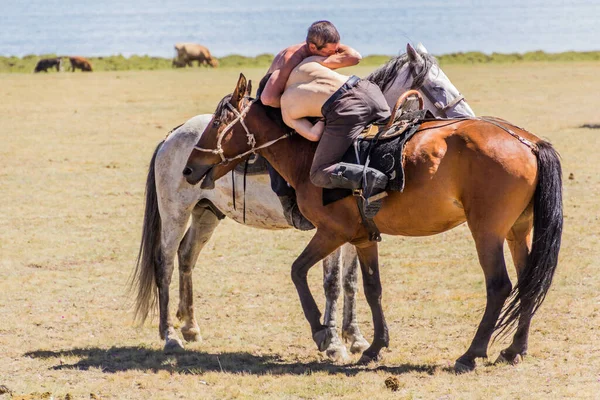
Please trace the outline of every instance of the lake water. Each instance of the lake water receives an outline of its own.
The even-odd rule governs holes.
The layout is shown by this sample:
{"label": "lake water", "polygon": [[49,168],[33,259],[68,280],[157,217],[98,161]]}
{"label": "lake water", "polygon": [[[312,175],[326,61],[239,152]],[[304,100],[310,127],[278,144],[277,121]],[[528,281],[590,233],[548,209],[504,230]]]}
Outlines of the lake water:
{"label": "lake water", "polygon": [[345,43],[355,48],[364,55],[375,54],[393,55],[404,49],[407,42],[421,42],[434,54],[468,51],[499,52],[503,53],[542,50],[549,52],[600,50],[600,2],[596,0],[470,0],[452,1],[430,0],[385,2],[381,1],[350,0],[339,3],[321,0],[283,1],[242,0],[238,1],[166,0],[107,0],[95,2],[76,0],[0,0],[0,56],[53,53],[61,55],[77,54],[88,56],[145,54],[166,57],[174,56],[173,43],[187,41],[204,44],[217,56],[236,54],[252,56],[262,53],[275,53],[289,45],[303,41],[309,24],[320,19],[328,19],[336,25]]}

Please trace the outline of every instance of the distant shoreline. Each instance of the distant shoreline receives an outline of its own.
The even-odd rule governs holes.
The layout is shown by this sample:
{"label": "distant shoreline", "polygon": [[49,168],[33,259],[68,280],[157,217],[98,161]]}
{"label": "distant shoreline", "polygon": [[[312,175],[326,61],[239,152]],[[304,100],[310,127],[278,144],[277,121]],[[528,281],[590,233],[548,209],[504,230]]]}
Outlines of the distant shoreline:
{"label": "distant shoreline", "polygon": [[[486,54],[482,52],[464,52],[445,54],[436,57],[441,65],[460,64],[494,64],[528,62],[560,62],[583,61],[600,61],[600,51],[578,52],[573,51],[557,53],[548,53],[540,51],[521,53],[496,53]],[[102,57],[87,57],[93,65],[94,71],[156,70],[172,68],[172,58],[133,55],[128,57],[120,55]],[[57,54],[45,54],[41,55],[28,55],[21,57],[10,57],[0,56],[0,73],[31,73],[39,59],[57,57]],[[230,55],[218,58],[221,68],[258,67],[268,68],[274,57],[272,54],[262,54],[255,57],[249,57],[238,55]],[[361,65],[368,66],[374,66],[383,64],[393,56],[387,55],[371,55],[366,57],[361,61]],[[69,63],[66,59],[63,65],[65,70],[69,67]]]}

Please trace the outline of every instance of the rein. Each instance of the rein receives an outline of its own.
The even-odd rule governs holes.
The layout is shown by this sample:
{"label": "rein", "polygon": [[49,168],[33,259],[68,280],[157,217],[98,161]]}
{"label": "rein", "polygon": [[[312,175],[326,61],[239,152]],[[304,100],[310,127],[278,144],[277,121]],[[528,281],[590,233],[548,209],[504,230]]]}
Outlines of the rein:
{"label": "rein", "polygon": [[[250,108],[258,99],[254,99],[249,102],[249,104],[240,112],[228,102],[227,105],[236,116],[236,118],[227,125],[218,135],[216,149],[208,149],[195,145],[193,149],[200,151],[219,155],[221,159],[221,162],[215,165],[227,164],[232,161],[246,157],[247,155],[254,154],[259,150],[268,147],[281,140],[290,137],[293,133],[288,133],[276,139],[270,141],[259,146],[256,146],[256,140],[254,134],[251,133],[245,124],[244,119]],[[235,126],[239,121],[246,133],[248,140],[247,144],[251,147],[250,150],[233,157],[225,157],[221,143],[226,133]]]}

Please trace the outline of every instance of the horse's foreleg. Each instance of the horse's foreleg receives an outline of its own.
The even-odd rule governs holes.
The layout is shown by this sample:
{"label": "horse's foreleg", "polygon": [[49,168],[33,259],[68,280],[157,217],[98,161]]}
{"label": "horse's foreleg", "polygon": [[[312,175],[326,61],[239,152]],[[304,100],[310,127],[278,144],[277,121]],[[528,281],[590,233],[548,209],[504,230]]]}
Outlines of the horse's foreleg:
{"label": "horse's foreleg", "polygon": [[178,253],[179,267],[179,282],[180,300],[176,317],[185,323],[181,329],[183,336],[186,341],[201,341],[201,336],[200,329],[195,319],[193,307],[193,291],[192,272],[201,251],[206,243],[210,238],[214,230],[220,221],[213,212],[205,208],[197,207],[192,214],[192,222],[180,245]]}
{"label": "horse's foreleg", "polygon": [[[507,237],[507,241],[517,273],[519,278],[527,263],[527,259],[531,249],[532,241],[532,221],[528,219],[516,224],[512,228]],[[502,350],[497,362],[501,362],[518,363],[522,357],[526,355],[528,346],[528,340],[531,317],[530,311],[531,305],[525,297],[522,301],[522,305],[525,312],[520,315],[518,326],[511,344],[508,348]]]}
{"label": "horse's foreleg", "polygon": [[291,276],[298,293],[305,316],[311,327],[311,332],[316,343],[320,351],[325,351],[331,343],[331,332],[327,326],[321,324],[320,318],[321,314],[308,286],[307,275],[310,268],[316,263],[321,260],[339,247],[345,240],[337,238],[335,234],[318,229],[315,235],[311,240],[308,245],[292,265]]}
{"label": "horse's foreleg", "polygon": [[385,320],[381,303],[382,293],[382,289],[380,279],[378,261],[378,247],[376,241],[367,247],[357,249],[358,256],[362,273],[365,296],[370,307],[372,314],[374,329],[374,334],[373,341],[370,347],[364,351],[359,363],[366,363],[378,359],[381,348],[389,346],[389,340],[388,329]]}
{"label": "horse's foreleg", "polygon": [[512,288],[506,269],[503,252],[504,237],[482,227],[481,231],[472,231],[475,241],[480,264],[485,276],[487,300],[484,314],[470,346],[466,353],[457,359],[455,365],[455,370],[460,373],[470,371],[475,368],[475,358],[487,358],[487,348],[502,308]]}
{"label": "horse's foreleg", "polygon": [[331,336],[331,342],[325,351],[328,357],[334,361],[346,361],[349,357],[346,349],[339,337],[337,333],[337,303],[341,291],[340,284],[341,267],[343,263],[342,248],[338,248],[323,260],[323,283],[326,300],[326,304],[323,322],[329,329]]}
{"label": "horse's foreleg", "polygon": [[344,302],[343,315],[342,336],[344,340],[350,342],[350,350],[353,354],[360,353],[368,348],[369,344],[360,331],[357,320],[356,309],[356,297],[358,290],[358,259],[355,247],[349,243],[341,246],[342,254],[342,284],[344,291]]}

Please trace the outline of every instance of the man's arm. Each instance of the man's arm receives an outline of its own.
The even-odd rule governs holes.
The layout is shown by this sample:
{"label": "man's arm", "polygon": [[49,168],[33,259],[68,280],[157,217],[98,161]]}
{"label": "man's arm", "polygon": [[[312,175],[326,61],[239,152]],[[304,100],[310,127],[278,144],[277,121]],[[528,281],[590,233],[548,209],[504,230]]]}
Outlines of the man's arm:
{"label": "man's arm", "polygon": [[281,96],[284,91],[287,81],[293,69],[303,60],[304,56],[302,50],[298,50],[293,53],[284,55],[283,65],[279,69],[274,70],[266,85],[261,95],[261,102],[265,105],[278,108],[281,108],[280,102]]}
{"label": "man's arm", "polygon": [[346,45],[340,44],[336,53],[326,58],[322,61],[319,62],[324,66],[331,69],[335,69],[357,65],[363,57],[356,50]]}
{"label": "man's arm", "polygon": [[282,112],[282,115],[284,122],[302,136],[307,139],[311,141],[319,141],[323,133],[325,126],[324,121],[319,121],[313,125],[305,118],[294,119],[289,117],[286,112]]}

